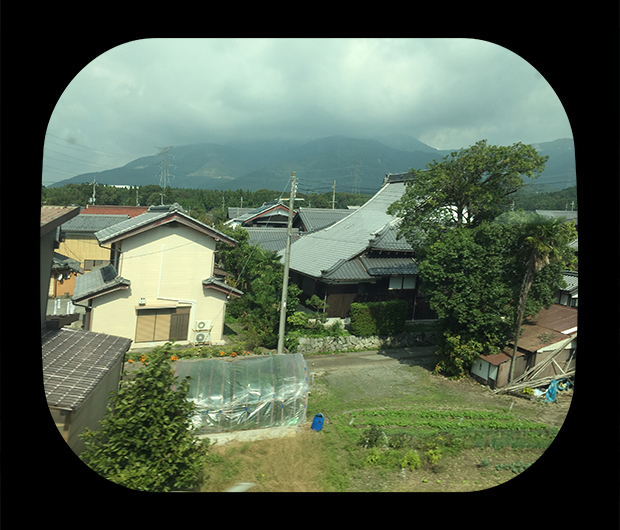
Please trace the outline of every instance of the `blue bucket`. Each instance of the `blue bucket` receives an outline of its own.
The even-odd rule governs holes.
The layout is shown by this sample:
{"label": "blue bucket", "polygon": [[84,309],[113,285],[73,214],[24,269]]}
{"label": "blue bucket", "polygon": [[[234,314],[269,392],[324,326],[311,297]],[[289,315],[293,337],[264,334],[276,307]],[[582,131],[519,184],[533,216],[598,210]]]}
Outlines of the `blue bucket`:
{"label": "blue bucket", "polygon": [[311,429],[317,431],[317,432],[322,430],[323,426],[324,418],[323,414],[320,413],[315,415],[311,426]]}

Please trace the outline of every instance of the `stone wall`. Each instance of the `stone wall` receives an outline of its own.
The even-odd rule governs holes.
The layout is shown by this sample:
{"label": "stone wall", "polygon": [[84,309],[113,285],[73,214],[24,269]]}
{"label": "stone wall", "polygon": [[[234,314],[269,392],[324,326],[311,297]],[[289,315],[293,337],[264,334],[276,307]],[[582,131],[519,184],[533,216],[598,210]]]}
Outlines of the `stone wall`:
{"label": "stone wall", "polygon": [[358,337],[353,335],[338,337],[307,338],[301,337],[296,351],[303,354],[339,351],[358,351],[375,350],[385,348],[397,348],[417,346],[425,346],[434,344],[435,332],[406,332],[392,337],[368,336],[370,337]]}

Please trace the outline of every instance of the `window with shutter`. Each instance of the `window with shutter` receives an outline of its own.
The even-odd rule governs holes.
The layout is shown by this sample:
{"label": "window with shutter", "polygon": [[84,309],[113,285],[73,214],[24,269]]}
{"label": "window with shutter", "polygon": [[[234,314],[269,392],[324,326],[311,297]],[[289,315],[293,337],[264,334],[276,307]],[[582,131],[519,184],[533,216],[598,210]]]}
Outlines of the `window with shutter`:
{"label": "window with shutter", "polygon": [[136,337],[135,342],[146,342],[180,340],[187,340],[189,324],[190,311],[190,307],[166,308],[139,308],[138,312],[136,328]]}

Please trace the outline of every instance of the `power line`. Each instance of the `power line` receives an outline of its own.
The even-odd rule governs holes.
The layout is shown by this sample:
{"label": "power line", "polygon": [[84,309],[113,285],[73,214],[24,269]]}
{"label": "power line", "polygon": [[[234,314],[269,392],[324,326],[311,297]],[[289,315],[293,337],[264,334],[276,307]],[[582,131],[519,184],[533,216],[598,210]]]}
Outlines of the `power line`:
{"label": "power line", "polygon": [[57,139],[62,140],[66,144],[59,144],[54,142],[50,142],[52,144],[68,148],[81,148],[89,150],[98,152],[99,154],[103,154],[109,156],[117,156],[121,157],[134,156],[132,155],[117,153],[112,153],[98,149],[90,147],[74,142],[70,143],[65,139],[50,133],[46,132],[46,136],[50,136]]}

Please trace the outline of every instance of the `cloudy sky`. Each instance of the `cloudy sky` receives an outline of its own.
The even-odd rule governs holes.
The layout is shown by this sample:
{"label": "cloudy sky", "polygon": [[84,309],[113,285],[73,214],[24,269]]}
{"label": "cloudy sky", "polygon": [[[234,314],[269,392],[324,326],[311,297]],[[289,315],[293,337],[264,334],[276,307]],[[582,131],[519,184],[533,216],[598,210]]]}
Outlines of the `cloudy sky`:
{"label": "cloudy sky", "polygon": [[393,132],[408,134],[437,149],[459,149],[486,138],[491,144],[535,143],[573,136],[565,109],[551,86],[537,70],[517,54],[494,43],[471,39],[149,39],[130,42],[111,49],[87,63],[68,85],[50,116],[43,154],[43,185],[84,173],[119,167],[138,157],[157,154],[157,147],[206,142],[224,143],[236,139],[312,139],[340,134],[355,137],[371,137]]}

